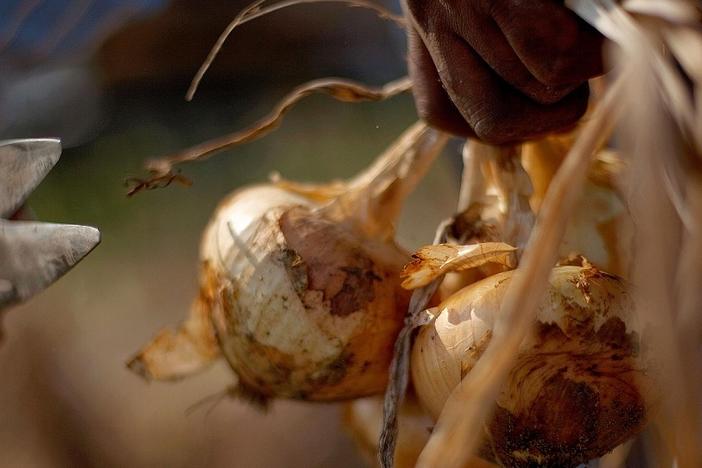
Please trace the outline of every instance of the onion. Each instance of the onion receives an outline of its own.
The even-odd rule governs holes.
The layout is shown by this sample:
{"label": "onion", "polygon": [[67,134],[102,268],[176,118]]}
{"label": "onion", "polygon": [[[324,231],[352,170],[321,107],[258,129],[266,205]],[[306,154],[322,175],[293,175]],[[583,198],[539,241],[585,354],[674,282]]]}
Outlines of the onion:
{"label": "onion", "polygon": [[316,186],[284,182],[241,189],[222,202],[204,232],[201,248],[201,293],[189,319],[178,332],[164,332],[132,361],[131,367],[147,377],[164,379],[181,377],[202,368],[213,359],[213,353],[189,353],[190,365],[182,366],[183,350],[211,349],[213,341],[237,375],[239,388],[263,397],[283,397],[310,400],[340,400],[383,392],[394,341],[401,327],[409,296],[400,286],[399,272],[410,256],[394,242],[394,223],[405,198],[419,181],[448,139],[420,122],[408,130],[374,165],[351,182]]}
{"label": "onion", "polygon": [[393,340],[401,325],[408,298],[398,288],[397,276],[408,255],[392,242],[377,241],[363,237],[320,215],[309,202],[275,187],[259,187],[241,191],[220,207],[204,235],[201,256],[205,268],[211,268],[224,294],[224,304],[212,310],[212,318],[222,351],[243,384],[265,395],[309,399],[336,399],[376,393],[384,388]]}
{"label": "onion", "polygon": [[[642,330],[636,321],[631,298],[623,280],[593,268],[566,266],[553,269],[547,294],[539,309],[532,336],[521,344],[520,353],[506,385],[498,397],[494,414],[487,427],[483,453],[491,453],[498,462],[507,466],[573,466],[603,455],[641,430],[645,424],[651,407],[651,383],[647,374],[648,360],[640,346]],[[420,330],[413,347],[411,361],[412,381],[420,401],[434,418],[438,417],[450,393],[471,370],[490,341],[500,311],[501,303],[513,272],[509,271],[494,275],[464,288],[433,309],[434,320]]]}

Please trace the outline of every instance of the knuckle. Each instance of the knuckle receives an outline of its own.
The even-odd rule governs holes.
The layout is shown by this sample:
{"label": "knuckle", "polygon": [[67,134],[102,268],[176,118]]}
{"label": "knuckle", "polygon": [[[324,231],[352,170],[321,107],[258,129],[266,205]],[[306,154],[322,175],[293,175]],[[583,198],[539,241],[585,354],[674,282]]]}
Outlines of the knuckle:
{"label": "knuckle", "polygon": [[585,44],[581,47],[575,46],[561,47],[556,50],[552,49],[536,55],[543,57],[536,65],[532,71],[533,75],[542,83],[549,86],[562,86],[570,84],[581,83],[588,79],[601,74],[602,67],[601,49]]}
{"label": "knuckle", "polygon": [[515,132],[493,120],[484,120],[475,126],[475,132],[477,137],[484,142],[495,145],[501,145],[521,141],[527,137],[521,132]]}
{"label": "knuckle", "polygon": [[581,83],[573,84],[568,83],[564,84],[559,83],[553,84],[544,84],[539,77],[533,75],[520,63],[520,67],[516,66],[500,70],[500,76],[514,88],[537,103],[546,105],[556,103],[563,99]]}
{"label": "knuckle", "polygon": [[532,72],[540,82],[548,86],[556,86],[565,85],[573,81],[574,69],[575,64],[569,58],[565,52],[559,52],[548,59],[541,62]]}
{"label": "knuckle", "polygon": [[578,95],[570,97],[566,103],[558,103],[559,109],[556,113],[544,106],[517,113],[507,111],[504,106],[494,105],[483,106],[483,110],[475,114],[475,118],[473,126],[476,136],[487,143],[499,145],[519,142],[535,138],[545,134],[564,130],[570,128],[577,123],[587,109],[587,92],[579,92]]}
{"label": "knuckle", "polygon": [[500,115],[500,112],[495,110],[487,110],[478,114],[474,124],[474,130],[478,138],[487,143],[494,144],[503,144],[519,140],[521,133],[512,128],[508,125],[505,117]]}

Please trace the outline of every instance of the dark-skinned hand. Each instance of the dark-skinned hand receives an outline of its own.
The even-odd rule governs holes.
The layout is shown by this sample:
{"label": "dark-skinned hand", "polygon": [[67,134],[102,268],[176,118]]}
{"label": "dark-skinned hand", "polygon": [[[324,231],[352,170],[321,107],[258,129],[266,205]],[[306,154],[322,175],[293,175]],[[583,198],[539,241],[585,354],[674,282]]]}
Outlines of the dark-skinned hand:
{"label": "dark-skinned hand", "polygon": [[414,81],[414,94],[419,116],[435,127],[460,136],[474,136],[494,144],[512,143],[572,127],[586,110],[589,93],[587,80],[602,73],[602,37],[557,0],[405,0],[405,10],[410,23],[408,59],[410,74]]}

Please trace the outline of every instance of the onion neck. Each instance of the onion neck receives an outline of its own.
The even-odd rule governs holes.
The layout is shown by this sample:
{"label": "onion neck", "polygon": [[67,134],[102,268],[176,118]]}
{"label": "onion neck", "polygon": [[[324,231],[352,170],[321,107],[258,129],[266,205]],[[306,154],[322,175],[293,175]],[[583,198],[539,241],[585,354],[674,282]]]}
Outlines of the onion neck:
{"label": "onion neck", "polygon": [[426,123],[419,121],[406,131],[366,170],[358,175],[349,182],[347,191],[319,210],[327,218],[348,225],[371,238],[388,240],[394,238],[394,227],[406,199],[426,174],[448,141],[449,135],[431,128]]}
{"label": "onion neck", "polygon": [[529,203],[533,190],[529,176],[521,165],[520,154],[523,149],[519,146],[494,146],[475,140],[471,140],[466,143],[463,154],[464,168],[461,193],[459,199],[459,212],[468,212],[472,210],[482,213],[481,219],[500,228],[496,239],[521,249],[525,246],[535,219]]}

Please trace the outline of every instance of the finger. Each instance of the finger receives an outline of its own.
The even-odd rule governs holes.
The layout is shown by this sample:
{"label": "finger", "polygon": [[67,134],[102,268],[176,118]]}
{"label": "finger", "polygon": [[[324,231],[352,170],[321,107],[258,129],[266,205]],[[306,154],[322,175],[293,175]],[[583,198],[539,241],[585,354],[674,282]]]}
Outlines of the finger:
{"label": "finger", "polygon": [[532,74],[519,57],[493,18],[484,13],[469,6],[463,6],[454,10],[449,9],[449,14],[459,19],[454,22],[458,34],[467,41],[486,63],[505,81],[532,99],[543,104],[549,104],[557,102],[562,99],[582,83],[570,83],[555,85],[544,84]]}
{"label": "finger", "polygon": [[552,0],[499,0],[481,0],[482,11],[492,16],[511,46],[530,73],[544,84],[557,85],[579,83],[603,73],[602,51],[603,38],[596,30],[580,19],[571,11],[564,6],[562,1]]}
{"label": "finger", "polygon": [[589,91],[586,84],[581,86],[557,103],[545,105],[537,103],[522,94],[500,79],[462,39],[454,33],[437,33],[436,41],[432,41],[429,51],[443,84],[451,99],[478,137],[490,143],[498,144],[511,143],[572,127],[586,110]]}
{"label": "finger", "polygon": [[408,31],[408,69],[413,82],[413,93],[419,116],[430,125],[441,130],[460,136],[467,137],[476,135],[453,103],[444,89],[431,57],[422,40],[412,27]]}

